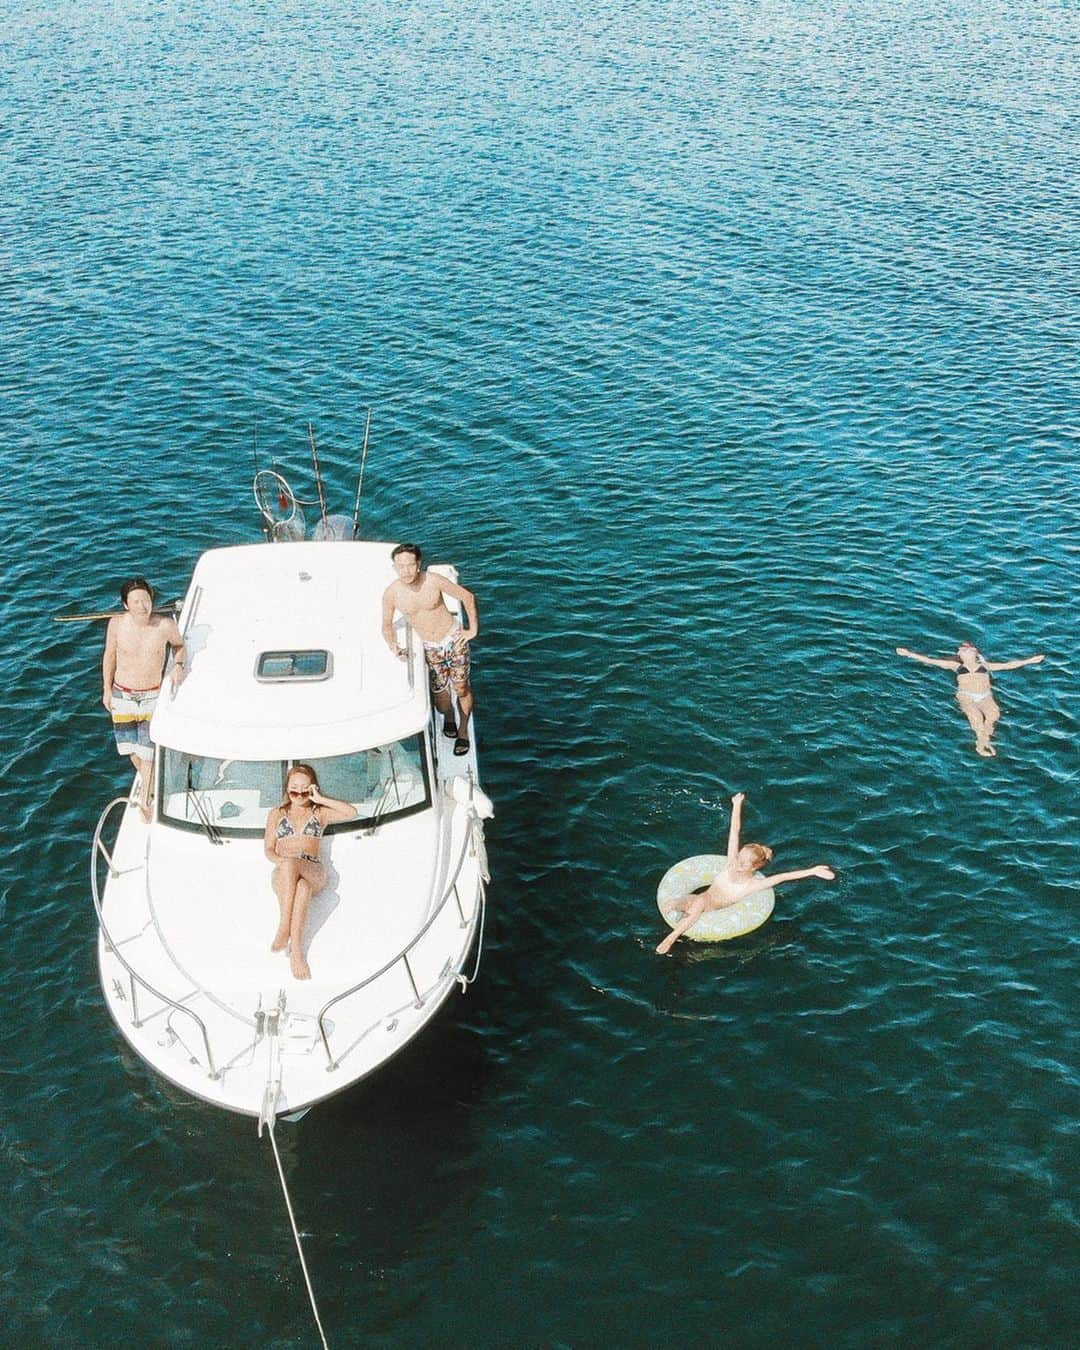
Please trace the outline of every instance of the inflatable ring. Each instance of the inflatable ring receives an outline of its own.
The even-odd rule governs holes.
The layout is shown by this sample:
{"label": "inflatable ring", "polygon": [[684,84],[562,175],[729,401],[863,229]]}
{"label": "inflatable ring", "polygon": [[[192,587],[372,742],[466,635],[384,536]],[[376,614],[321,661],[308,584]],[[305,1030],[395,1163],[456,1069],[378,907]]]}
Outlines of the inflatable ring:
{"label": "inflatable ring", "polygon": [[[693,941],[718,942],[748,934],[762,925],[772,913],[775,903],[775,891],[770,888],[755,893],[730,906],[706,912],[683,936]],[[683,860],[671,867],[662,877],[657,892],[657,906],[669,927],[674,928],[683,916],[682,912],[668,908],[671,902],[709,884],[726,865],[726,858],[720,855],[698,855]]]}

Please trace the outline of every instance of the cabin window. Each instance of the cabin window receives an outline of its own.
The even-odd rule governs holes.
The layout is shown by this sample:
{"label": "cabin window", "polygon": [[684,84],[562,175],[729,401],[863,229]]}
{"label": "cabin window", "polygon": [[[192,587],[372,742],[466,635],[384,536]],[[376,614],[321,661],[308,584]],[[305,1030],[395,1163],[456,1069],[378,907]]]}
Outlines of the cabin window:
{"label": "cabin window", "polygon": [[[294,761],[273,760],[253,761],[199,756],[162,746],[159,791],[163,821],[183,829],[206,830],[209,825],[224,836],[263,833],[269,811],[284,802],[286,775]],[[355,805],[359,814],[356,819],[330,826],[330,833],[346,832],[417,813],[431,805],[430,777],[421,735],[345,755],[305,760],[315,769],[324,794]]]}
{"label": "cabin window", "polygon": [[204,828],[207,821],[223,831],[263,831],[269,808],[280,804],[284,797],[285,766],[282,761],[251,761],[200,756],[165,748],[162,757],[161,801],[163,818],[170,822],[194,828]]}
{"label": "cabin window", "polygon": [[431,804],[429,781],[420,736],[414,736],[356,753],[308,761],[317,773],[321,789],[326,795],[352,803],[359,811],[359,820],[330,828],[342,831],[378,820],[389,821],[398,816],[410,814]]}
{"label": "cabin window", "polygon": [[331,652],[324,650],[281,650],[261,653],[257,659],[255,677],[259,682],[306,682],[330,679],[333,665]]}

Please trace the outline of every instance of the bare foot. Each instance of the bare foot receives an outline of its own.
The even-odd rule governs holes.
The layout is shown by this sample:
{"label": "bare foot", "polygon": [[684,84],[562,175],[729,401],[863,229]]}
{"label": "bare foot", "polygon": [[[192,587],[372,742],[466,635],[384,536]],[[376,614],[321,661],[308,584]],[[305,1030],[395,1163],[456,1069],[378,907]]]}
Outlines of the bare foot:
{"label": "bare foot", "polygon": [[289,927],[283,926],[278,929],[271,946],[271,952],[279,952],[284,950],[287,946],[289,942]]}
{"label": "bare foot", "polygon": [[987,743],[981,742],[977,742],[975,748],[978,755],[985,757],[993,757],[997,752]]}
{"label": "bare foot", "polygon": [[308,964],[301,953],[297,948],[293,948],[290,958],[291,970],[294,978],[298,980],[306,980],[311,978],[311,972]]}
{"label": "bare foot", "polygon": [[139,802],[139,809],[142,821],[146,824],[151,823],[152,815],[152,804]]}
{"label": "bare foot", "polygon": [[674,940],[673,938],[666,938],[657,946],[656,950],[657,954],[666,955],[670,950],[673,944]]}

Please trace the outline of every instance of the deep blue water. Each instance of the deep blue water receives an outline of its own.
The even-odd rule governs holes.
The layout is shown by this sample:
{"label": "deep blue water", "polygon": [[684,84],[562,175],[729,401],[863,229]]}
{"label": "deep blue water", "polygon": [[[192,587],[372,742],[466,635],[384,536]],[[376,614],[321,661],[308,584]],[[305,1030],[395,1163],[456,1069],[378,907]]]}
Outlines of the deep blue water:
{"label": "deep blue water", "polygon": [[[482,772],[499,813],[489,832],[494,904],[483,977],[453,1017],[384,1075],[279,1134],[331,1345],[1055,1346],[1077,1342],[1077,668],[1078,12],[1075,3],[912,0],[876,7],[831,3],[347,4],[129,3],[2,8],[0,267],[4,621],[1,815],[11,839],[1,901],[7,951],[0,1145],[9,1190],[0,1225],[3,1316],[11,1344],[307,1345],[313,1335],[269,1154],[248,1123],[179,1099],[119,1048],[97,987],[86,853],[97,814],[124,779],[97,699],[100,632],[51,622],[54,613],[109,605],[118,579],[137,569],[179,594],[201,548],[256,538],[252,461],[276,459],[310,493],[305,425],[314,423],[334,509],[350,511],[366,408],[374,410],[362,522],[369,537],[417,537],[480,594],[485,632],[476,649]],[[656,882],[671,861],[719,846],[736,789],[749,791],[747,835],[774,843],[780,868],[832,860],[840,880],[787,887],[768,926],[739,942],[657,958]],[[896,644],[944,655],[966,636],[997,660],[1045,651],[1044,665],[999,675],[999,757],[978,760],[945,675],[895,658]]]}

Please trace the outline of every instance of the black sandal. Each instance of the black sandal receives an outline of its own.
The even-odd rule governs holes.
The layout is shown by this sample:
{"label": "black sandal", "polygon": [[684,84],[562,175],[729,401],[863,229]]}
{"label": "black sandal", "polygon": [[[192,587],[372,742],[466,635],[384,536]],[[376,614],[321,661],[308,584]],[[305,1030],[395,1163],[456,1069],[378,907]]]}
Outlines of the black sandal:
{"label": "black sandal", "polygon": [[444,720],[442,734],[448,738],[453,739],[457,738],[457,727],[455,722]]}
{"label": "black sandal", "polygon": [[454,756],[463,756],[467,754],[470,748],[470,742],[467,737],[459,736],[455,739],[453,750]]}

